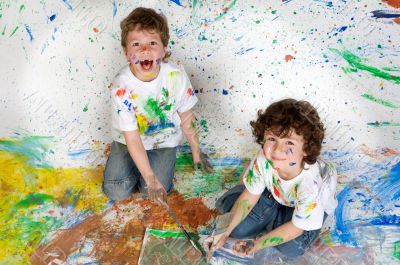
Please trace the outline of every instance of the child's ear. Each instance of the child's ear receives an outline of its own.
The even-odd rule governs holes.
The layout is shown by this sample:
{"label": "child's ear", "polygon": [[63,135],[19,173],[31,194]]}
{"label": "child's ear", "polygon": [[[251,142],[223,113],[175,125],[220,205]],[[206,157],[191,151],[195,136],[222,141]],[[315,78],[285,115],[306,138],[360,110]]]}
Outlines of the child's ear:
{"label": "child's ear", "polygon": [[124,54],[128,62],[130,61],[130,59],[128,55],[127,48],[125,47],[123,47]]}

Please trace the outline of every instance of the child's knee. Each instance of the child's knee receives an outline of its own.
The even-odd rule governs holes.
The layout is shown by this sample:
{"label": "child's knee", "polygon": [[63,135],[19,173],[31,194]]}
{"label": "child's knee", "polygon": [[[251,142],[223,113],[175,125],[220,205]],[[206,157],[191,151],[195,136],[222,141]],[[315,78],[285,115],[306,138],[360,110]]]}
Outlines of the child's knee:
{"label": "child's knee", "polygon": [[129,180],[125,180],[121,181],[104,181],[102,187],[103,192],[109,199],[118,201],[121,200],[125,199],[131,196],[133,192],[133,187],[132,182],[131,184]]}

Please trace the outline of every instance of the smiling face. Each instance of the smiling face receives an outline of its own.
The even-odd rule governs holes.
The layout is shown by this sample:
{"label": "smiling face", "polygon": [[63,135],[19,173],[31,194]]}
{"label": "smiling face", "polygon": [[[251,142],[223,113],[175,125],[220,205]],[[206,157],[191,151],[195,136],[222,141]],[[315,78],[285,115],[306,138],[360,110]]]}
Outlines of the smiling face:
{"label": "smiling face", "polygon": [[291,178],[297,176],[301,171],[303,167],[303,159],[307,154],[303,151],[304,141],[303,136],[298,134],[293,131],[295,130],[290,130],[289,134],[283,137],[279,137],[269,130],[265,134],[265,142],[263,146],[263,150],[266,157],[272,161],[274,165],[274,168],[278,170],[278,172],[282,173],[282,177],[287,177]]}
{"label": "smiling face", "polygon": [[155,31],[141,30],[133,30],[128,33],[127,37],[126,46],[124,49],[126,58],[130,63],[130,68],[132,72],[139,80],[147,82],[155,79],[160,71],[160,64],[165,56],[166,52],[166,47],[164,47],[159,33]]}

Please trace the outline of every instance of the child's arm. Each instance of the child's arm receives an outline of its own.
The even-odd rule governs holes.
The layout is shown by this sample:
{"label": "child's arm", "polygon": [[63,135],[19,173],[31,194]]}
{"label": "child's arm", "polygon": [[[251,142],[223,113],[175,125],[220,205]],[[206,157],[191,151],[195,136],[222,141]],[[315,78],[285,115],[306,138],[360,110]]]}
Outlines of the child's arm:
{"label": "child's arm", "polygon": [[195,125],[195,117],[192,110],[188,110],[188,111],[180,113],[178,111],[181,121],[181,126],[186,138],[188,141],[191,148],[193,160],[194,165],[199,165],[202,170],[211,173],[213,169],[206,159],[206,155],[201,152],[199,141]]}
{"label": "child's arm", "polygon": [[244,220],[256,204],[261,196],[262,195],[256,195],[249,192],[246,188],[239,197],[230,211],[234,213],[234,215],[231,222],[227,229],[219,238],[215,243],[214,248],[218,248],[222,247],[227,239],[231,233],[236,227],[240,222]]}
{"label": "child's arm", "polygon": [[129,152],[132,158],[144,179],[147,185],[147,188],[149,199],[155,201],[159,200],[164,201],[166,200],[166,192],[164,188],[155,175],[150,165],[146,151],[144,147],[138,131],[136,130],[134,131],[123,132],[124,136],[127,146]]}
{"label": "child's arm", "polygon": [[301,236],[304,231],[303,229],[297,227],[290,221],[288,221],[288,222],[278,227],[259,238],[258,237],[255,241],[255,251],[268,247],[282,244],[296,238],[296,237]]}

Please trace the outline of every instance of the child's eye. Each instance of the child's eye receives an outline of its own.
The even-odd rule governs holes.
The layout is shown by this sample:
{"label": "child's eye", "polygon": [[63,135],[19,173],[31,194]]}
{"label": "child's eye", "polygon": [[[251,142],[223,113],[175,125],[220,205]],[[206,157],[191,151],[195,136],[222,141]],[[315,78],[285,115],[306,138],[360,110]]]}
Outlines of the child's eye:
{"label": "child's eye", "polygon": [[137,42],[135,42],[131,44],[133,45],[131,46],[135,47],[139,47],[141,45]]}
{"label": "child's eye", "polygon": [[288,141],[287,144],[289,145],[293,145],[295,144],[291,141]]}
{"label": "child's eye", "polygon": [[156,41],[152,41],[151,40],[150,45],[153,46],[157,45],[157,42]]}
{"label": "child's eye", "polygon": [[266,140],[267,141],[275,141],[275,138],[271,137],[267,137]]}

